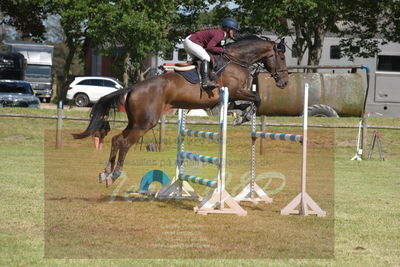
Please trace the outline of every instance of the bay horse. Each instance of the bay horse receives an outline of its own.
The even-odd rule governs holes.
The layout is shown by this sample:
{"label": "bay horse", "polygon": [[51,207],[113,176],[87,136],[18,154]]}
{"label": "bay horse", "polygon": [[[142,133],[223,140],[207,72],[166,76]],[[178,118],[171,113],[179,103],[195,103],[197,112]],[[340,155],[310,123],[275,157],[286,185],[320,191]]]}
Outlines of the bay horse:
{"label": "bay horse", "polygon": [[[191,84],[180,74],[172,72],[149,78],[128,88],[121,89],[103,97],[92,107],[90,123],[85,131],[79,134],[72,134],[76,140],[90,136],[96,130],[96,126],[109,112],[110,108],[118,103],[121,97],[126,96],[125,107],[128,120],[128,124],[122,132],[112,137],[112,144],[109,159],[105,169],[99,176],[99,182],[106,180],[106,186],[109,186],[120,176],[126,155],[131,146],[137,142],[143,135],[157,125],[164,110],[173,108],[198,109],[212,108],[219,103],[219,88],[205,91],[197,84]],[[228,87],[229,91],[230,101],[243,100],[252,102],[257,107],[261,103],[258,93],[249,91],[248,81],[251,77],[250,69],[254,63],[262,63],[275,80],[276,85],[281,88],[285,88],[288,81],[288,74],[285,59],[285,47],[284,40],[278,43],[255,36],[247,36],[225,46],[222,55],[226,63],[226,67],[219,79],[220,86]],[[115,162],[118,154],[118,161],[115,167]]]}

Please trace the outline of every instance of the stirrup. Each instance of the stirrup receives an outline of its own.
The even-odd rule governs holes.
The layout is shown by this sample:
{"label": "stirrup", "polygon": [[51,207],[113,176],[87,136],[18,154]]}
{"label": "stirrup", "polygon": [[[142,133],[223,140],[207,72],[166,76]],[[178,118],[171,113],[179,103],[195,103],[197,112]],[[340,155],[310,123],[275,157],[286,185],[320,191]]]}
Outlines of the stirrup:
{"label": "stirrup", "polygon": [[201,84],[201,87],[205,90],[212,90],[220,86],[219,85],[219,84],[209,80]]}

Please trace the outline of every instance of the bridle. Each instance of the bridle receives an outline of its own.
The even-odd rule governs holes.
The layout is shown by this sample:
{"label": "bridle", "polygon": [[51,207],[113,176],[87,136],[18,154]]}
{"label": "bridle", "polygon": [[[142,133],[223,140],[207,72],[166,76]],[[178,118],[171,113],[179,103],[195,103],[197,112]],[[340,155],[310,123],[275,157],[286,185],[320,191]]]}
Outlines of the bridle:
{"label": "bridle", "polygon": [[[286,49],[284,43],[282,42],[278,44],[274,43],[274,54],[263,58],[256,62],[257,65],[251,73],[257,73],[257,71],[260,67],[260,61],[263,61],[263,59],[267,59],[272,57],[276,57],[274,59],[275,67],[275,71],[273,72],[267,70],[268,73],[276,80],[280,79],[279,74],[281,72],[289,71],[286,69],[278,69],[278,67],[277,60],[280,52],[285,53]],[[232,55],[225,52],[224,51],[221,55],[229,61],[225,64],[227,65],[231,63],[238,65],[246,69],[249,69],[254,66],[254,64],[250,64],[242,60],[237,58]]]}
{"label": "bridle", "polygon": [[288,71],[288,69],[278,69],[278,65],[277,62],[279,55],[280,52],[285,53],[286,50],[285,46],[283,42],[282,42],[278,44],[275,43],[274,46],[274,54],[266,57],[266,59],[273,57],[274,57],[275,68],[275,71],[273,72],[267,70],[267,71],[276,81],[280,78],[279,73],[282,72]]}
{"label": "bridle", "polygon": [[232,63],[233,63],[247,69],[248,69],[254,64],[250,64],[237,58],[232,55],[227,53],[225,51],[222,53],[222,57],[226,58],[228,60],[227,64]]}

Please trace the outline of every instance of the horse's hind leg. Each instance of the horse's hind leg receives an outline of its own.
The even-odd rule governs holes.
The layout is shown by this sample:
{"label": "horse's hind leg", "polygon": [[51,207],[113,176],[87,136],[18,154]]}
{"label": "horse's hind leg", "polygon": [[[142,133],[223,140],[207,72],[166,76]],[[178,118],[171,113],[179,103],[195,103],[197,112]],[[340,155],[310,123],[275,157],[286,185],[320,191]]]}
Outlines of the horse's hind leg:
{"label": "horse's hind leg", "polygon": [[119,150],[120,144],[118,144],[122,141],[123,137],[123,132],[112,137],[112,144],[110,153],[109,160],[106,167],[103,172],[99,174],[99,183],[101,183],[113,172],[115,163],[116,156]]}
{"label": "horse's hind leg", "polygon": [[[112,175],[107,177],[106,181],[106,185],[107,187],[113,184],[116,180],[121,174],[125,158],[131,146],[137,142],[148,130],[140,129],[129,129],[131,130],[126,130],[121,134],[121,138],[119,144],[118,142],[119,147],[118,148],[119,152],[117,165],[113,171],[112,170]],[[114,159],[115,161],[115,157],[114,155]]]}

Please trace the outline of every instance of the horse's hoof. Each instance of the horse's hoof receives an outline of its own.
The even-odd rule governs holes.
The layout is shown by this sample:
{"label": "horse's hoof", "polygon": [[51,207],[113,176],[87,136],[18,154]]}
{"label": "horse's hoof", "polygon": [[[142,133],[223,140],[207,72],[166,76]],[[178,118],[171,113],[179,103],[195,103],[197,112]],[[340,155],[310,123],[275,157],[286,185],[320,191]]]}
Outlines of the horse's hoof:
{"label": "horse's hoof", "polygon": [[120,171],[114,171],[112,174],[112,178],[114,181],[118,178],[120,177],[121,173]]}
{"label": "horse's hoof", "polygon": [[253,115],[254,114],[246,114],[242,120],[241,124],[242,122],[242,124],[251,120]]}
{"label": "horse's hoof", "polygon": [[112,174],[107,176],[105,180],[106,180],[106,187],[109,187],[110,186],[120,177],[121,173],[120,171],[114,171]]}
{"label": "horse's hoof", "polygon": [[106,186],[107,188],[113,184],[114,182],[114,178],[113,180],[110,176],[106,178]]}
{"label": "horse's hoof", "polygon": [[242,124],[243,122],[243,117],[238,117],[233,121],[232,125],[233,123],[233,126],[237,126]]}
{"label": "horse's hoof", "polygon": [[106,179],[108,175],[107,173],[103,172],[101,174],[100,172],[98,179],[99,177],[99,183],[101,183],[106,180]]}

